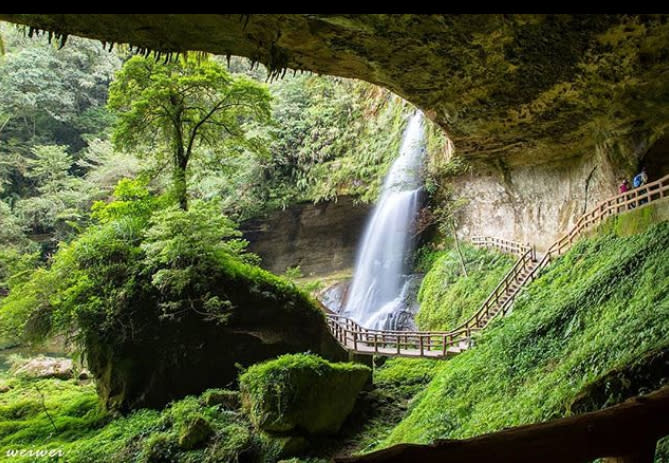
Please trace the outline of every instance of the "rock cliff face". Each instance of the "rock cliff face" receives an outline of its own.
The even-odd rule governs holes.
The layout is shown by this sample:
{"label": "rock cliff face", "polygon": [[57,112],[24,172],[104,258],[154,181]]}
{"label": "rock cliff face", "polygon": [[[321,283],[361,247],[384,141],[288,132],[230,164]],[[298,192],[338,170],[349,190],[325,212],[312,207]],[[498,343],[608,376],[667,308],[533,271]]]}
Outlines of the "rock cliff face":
{"label": "rock cliff face", "polygon": [[640,165],[647,165],[650,182],[669,173],[669,153],[665,140],[661,139],[649,149],[643,142],[623,160],[602,152],[564,160],[532,165],[509,165],[500,160],[473,162],[469,173],[450,180],[455,198],[462,198],[466,204],[458,211],[458,236],[467,239],[473,236],[493,236],[535,244],[540,251],[549,247],[555,239],[568,230],[581,215],[595,206],[598,202],[618,193],[618,186],[621,178],[626,178],[630,181]]}
{"label": "rock cliff face", "polygon": [[259,255],[263,260],[261,266],[275,273],[282,273],[289,267],[299,266],[304,275],[318,275],[327,274],[352,267],[354,263],[357,244],[361,238],[367,218],[372,207],[368,204],[356,204],[353,198],[348,196],[340,196],[337,201],[323,202],[315,205],[309,202],[290,206],[286,210],[274,212],[265,218],[252,219],[242,224],[241,229],[245,237],[250,243],[249,250]]}
{"label": "rock cliff face", "polygon": [[501,164],[476,165],[470,174],[455,178],[453,182],[456,197],[466,199],[466,205],[461,208],[458,215],[459,227],[458,234],[465,239],[474,236],[493,236],[535,244],[538,249],[545,249],[575,222],[578,217],[602,199],[616,193],[616,177],[608,166],[593,159],[576,158],[567,162],[563,161],[533,166],[509,168]]}

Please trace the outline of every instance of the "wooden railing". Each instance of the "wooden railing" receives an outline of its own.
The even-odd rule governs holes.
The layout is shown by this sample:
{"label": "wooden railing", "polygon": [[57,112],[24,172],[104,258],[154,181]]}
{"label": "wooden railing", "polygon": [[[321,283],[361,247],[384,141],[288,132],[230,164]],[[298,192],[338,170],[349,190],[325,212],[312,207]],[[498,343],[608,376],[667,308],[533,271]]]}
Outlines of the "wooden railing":
{"label": "wooden railing", "polygon": [[534,247],[526,251],[516,262],[472,317],[464,323],[464,326],[475,326],[479,328],[483,328],[487,325],[491,318],[510,305],[515,295],[524,283],[524,281],[534,268],[536,257]]}
{"label": "wooden railing", "polygon": [[665,197],[669,197],[669,175],[658,180],[600,202],[591,210],[580,217],[569,232],[568,232],[551,245],[547,252],[551,256],[558,256],[564,254],[571,246],[578,237],[587,229],[599,224],[605,219],[612,215],[618,214],[657,200]]}
{"label": "wooden railing", "polygon": [[522,243],[510,240],[486,236],[475,236],[471,238],[472,243],[478,246],[488,248],[495,248],[503,252],[521,256],[533,247],[528,243]]}
{"label": "wooden railing", "polygon": [[367,329],[348,318],[338,315],[328,314],[327,319],[330,330],[336,339],[347,349],[360,353],[376,353],[391,356],[442,357],[457,353],[467,348],[472,333],[478,329],[465,327],[451,331],[407,331]]}
{"label": "wooden railing", "polygon": [[346,349],[361,353],[404,356],[443,357],[461,352],[471,346],[472,334],[485,328],[494,316],[508,313],[516,296],[524,286],[538,277],[542,269],[550,263],[551,259],[565,253],[584,231],[600,223],[606,218],[669,196],[669,174],[659,180],[601,202],[592,210],[580,217],[570,231],[554,242],[538,262],[535,249],[528,245],[507,240],[487,237],[476,237],[471,240],[479,246],[494,247],[507,252],[520,255],[518,260],[480,307],[465,323],[451,331],[400,331],[368,329],[345,317],[334,314],[327,314],[328,324],[333,335]]}
{"label": "wooden railing", "polygon": [[461,352],[470,346],[472,334],[483,329],[496,314],[510,306],[514,296],[530,273],[536,259],[535,249],[527,245],[507,240],[479,237],[475,244],[502,249],[510,253],[523,252],[514,265],[480,307],[465,323],[452,331],[400,331],[367,329],[350,319],[336,314],[327,314],[329,328],[337,340],[346,348],[355,352],[396,356],[443,357]]}

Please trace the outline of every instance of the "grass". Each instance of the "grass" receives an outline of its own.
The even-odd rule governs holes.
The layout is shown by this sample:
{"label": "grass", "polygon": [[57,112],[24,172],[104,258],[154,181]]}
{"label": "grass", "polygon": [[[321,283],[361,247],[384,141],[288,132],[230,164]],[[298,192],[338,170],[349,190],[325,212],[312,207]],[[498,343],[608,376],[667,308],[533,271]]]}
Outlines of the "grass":
{"label": "grass", "polygon": [[494,322],[476,342],[476,347],[447,362],[416,400],[416,404],[408,415],[378,447],[382,447],[401,442],[427,443],[442,438],[465,438],[513,426],[544,421],[569,414],[570,403],[585,387],[611,370],[631,363],[646,352],[667,348],[669,333],[669,222],[651,226],[645,233],[621,238],[612,232],[580,242],[568,253],[550,266],[517,300],[511,316]]}
{"label": "grass", "polygon": [[426,359],[392,358],[374,369],[374,391],[362,391],[352,413],[344,424],[339,435],[327,438],[321,438],[312,442],[310,457],[323,459],[317,461],[330,461],[334,455],[345,455],[365,453],[373,449],[381,443],[405,416],[412,406],[414,396],[423,390],[444,363],[438,360]]}
{"label": "grass", "polygon": [[[213,391],[207,391],[199,397],[190,396],[171,404],[161,411],[144,409],[136,411],[126,416],[111,415],[99,408],[95,385],[54,379],[38,380],[24,380],[4,377],[2,384],[11,387],[8,391],[0,394],[0,455],[4,457],[13,451],[28,450],[39,451],[52,450],[62,452],[61,460],[46,457],[14,456],[11,461],[23,462],[62,461],[81,463],[107,462],[112,463],[163,461],[186,462],[205,462],[236,461],[240,454],[255,454],[260,461],[265,457],[271,460],[271,442],[263,442],[260,436],[254,433],[248,420],[237,410],[217,405],[207,406],[205,398]],[[179,439],[198,416],[203,418],[213,430],[213,435],[202,447],[187,451],[179,446]]]}
{"label": "grass", "polygon": [[460,257],[455,249],[444,251],[435,258],[421,285],[418,297],[421,306],[415,320],[421,330],[449,330],[455,328],[467,320],[478,308],[512,266],[515,258],[498,252],[463,244],[461,248],[467,270],[467,277],[463,273]]}

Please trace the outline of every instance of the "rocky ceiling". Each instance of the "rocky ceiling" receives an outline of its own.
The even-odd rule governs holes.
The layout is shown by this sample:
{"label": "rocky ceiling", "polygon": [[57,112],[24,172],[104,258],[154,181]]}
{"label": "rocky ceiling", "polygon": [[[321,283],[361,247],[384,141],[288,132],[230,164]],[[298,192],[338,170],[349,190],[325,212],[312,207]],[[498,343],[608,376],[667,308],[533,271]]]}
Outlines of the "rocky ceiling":
{"label": "rocky ceiling", "polygon": [[471,158],[502,159],[509,163],[536,163],[586,154],[595,150],[622,156],[631,150],[643,150],[669,126],[669,16],[665,15],[206,15],[28,15],[0,14],[1,19],[64,35],[77,35],[164,52],[193,50],[245,56],[264,64],[271,70],[299,69],[362,79],[388,88],[420,107],[450,135],[459,153]]}

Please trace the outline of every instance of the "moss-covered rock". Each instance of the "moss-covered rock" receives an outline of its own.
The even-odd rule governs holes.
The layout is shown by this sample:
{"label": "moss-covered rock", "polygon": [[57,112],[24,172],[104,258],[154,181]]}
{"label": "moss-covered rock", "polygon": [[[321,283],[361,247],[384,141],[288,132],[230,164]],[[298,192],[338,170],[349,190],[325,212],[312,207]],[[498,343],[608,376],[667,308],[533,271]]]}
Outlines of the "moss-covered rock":
{"label": "moss-covered rock", "polygon": [[95,375],[100,395],[107,408],[125,410],[142,407],[159,407],[170,401],[214,387],[224,387],[235,383],[240,366],[247,366],[285,353],[311,351],[334,361],[346,360],[347,354],[330,334],[323,314],[308,297],[293,286],[266,272],[251,266],[231,261],[228,265],[211,266],[208,276],[197,282],[198,287],[217,293],[230,302],[232,308],[224,323],[192,310],[178,318],[164,317],[153,292],[139,293],[128,311],[132,311],[132,321],[136,327],[133,338],[109,340],[90,334],[86,340],[89,367]]}
{"label": "moss-covered rock", "polygon": [[214,431],[208,421],[203,416],[197,416],[184,425],[179,436],[179,447],[186,449],[192,449],[202,445],[213,435]]}
{"label": "moss-covered rock", "polygon": [[371,371],[368,367],[351,363],[330,363],[314,355],[285,355],[278,358],[252,367],[239,378],[242,394],[242,402],[252,421],[257,427],[266,431],[277,432],[301,431],[311,434],[329,434],[336,433],[353,408],[358,394],[371,375]]}
{"label": "moss-covered rock", "polygon": [[29,360],[15,370],[14,374],[21,377],[38,379],[43,378],[55,378],[65,380],[70,379],[74,376],[73,363],[71,359],[67,358],[58,358],[43,356],[41,355]]}
{"label": "moss-covered rock", "polygon": [[206,391],[201,395],[205,405],[209,406],[220,405],[227,409],[235,409],[239,408],[241,404],[239,391],[237,391],[218,389],[211,389]]}

